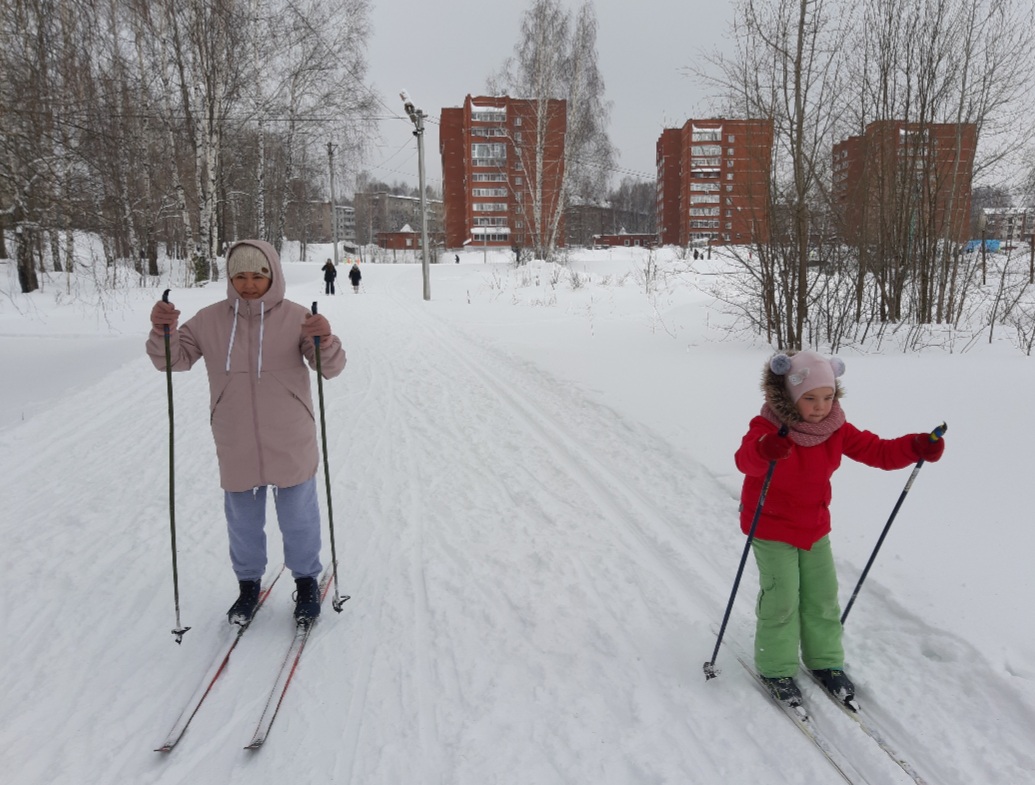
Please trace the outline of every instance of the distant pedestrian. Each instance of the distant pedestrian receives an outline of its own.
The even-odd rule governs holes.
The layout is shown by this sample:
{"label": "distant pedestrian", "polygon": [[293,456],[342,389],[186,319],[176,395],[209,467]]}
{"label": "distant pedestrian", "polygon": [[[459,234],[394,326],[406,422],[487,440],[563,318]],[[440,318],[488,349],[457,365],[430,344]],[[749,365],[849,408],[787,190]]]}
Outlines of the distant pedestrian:
{"label": "distant pedestrian", "polygon": [[455,263],[458,264],[460,263],[460,259],[458,254],[455,254]]}
{"label": "distant pedestrian", "polygon": [[337,271],[331,259],[328,259],[323,267],[323,271],[325,284],[325,294],[329,295],[333,295],[336,293],[335,288],[335,282],[337,275]]}
{"label": "distant pedestrian", "polygon": [[348,274],[348,276],[352,284],[354,292],[358,294],[362,275],[357,263],[354,263]]}

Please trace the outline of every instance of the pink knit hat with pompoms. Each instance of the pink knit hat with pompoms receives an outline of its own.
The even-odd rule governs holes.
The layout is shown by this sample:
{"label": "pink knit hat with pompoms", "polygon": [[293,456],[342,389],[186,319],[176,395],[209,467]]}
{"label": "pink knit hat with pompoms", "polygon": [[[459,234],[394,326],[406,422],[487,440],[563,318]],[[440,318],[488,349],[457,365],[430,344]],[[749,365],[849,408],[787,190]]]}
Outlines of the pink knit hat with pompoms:
{"label": "pink knit hat with pompoms", "polygon": [[770,361],[770,369],[777,375],[785,376],[786,388],[795,404],[802,395],[811,390],[826,387],[836,390],[836,378],[842,376],[846,367],[840,358],[834,357],[828,359],[815,352],[806,350],[792,355],[777,354]]}

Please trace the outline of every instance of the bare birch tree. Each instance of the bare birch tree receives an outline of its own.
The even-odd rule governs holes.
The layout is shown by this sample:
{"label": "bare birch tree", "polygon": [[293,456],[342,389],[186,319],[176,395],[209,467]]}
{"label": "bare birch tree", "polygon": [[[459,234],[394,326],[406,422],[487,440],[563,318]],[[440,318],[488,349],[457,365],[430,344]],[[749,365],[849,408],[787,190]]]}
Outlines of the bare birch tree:
{"label": "bare birch tree", "polygon": [[[574,197],[603,199],[616,153],[607,133],[610,105],[605,98],[605,86],[597,64],[596,38],[597,22],[591,3],[585,2],[575,15],[563,10],[558,0],[535,0],[523,16],[520,38],[512,55],[497,74],[488,80],[489,92],[533,101],[535,105],[533,137],[530,147],[532,155],[521,159],[523,175],[532,185],[530,203],[523,204],[535,255],[550,260],[561,241],[561,220],[566,206]],[[546,167],[559,165],[551,159],[549,128],[562,108],[565,113],[565,135],[560,164],[562,168],[559,194],[544,193],[544,188],[551,178],[545,176]]]}
{"label": "bare birch tree", "polygon": [[829,211],[829,153],[834,137],[838,94],[842,87],[844,33],[848,18],[829,0],[741,0],[735,11],[733,53],[713,56],[709,61],[718,71],[697,72],[719,89],[723,106],[736,116],[772,120],[774,129],[772,172],[767,209],[770,227],[769,238],[761,238],[754,250],[741,260],[760,289],[759,299],[768,338],[782,348],[803,346],[817,279],[808,271],[812,247],[820,236]]}

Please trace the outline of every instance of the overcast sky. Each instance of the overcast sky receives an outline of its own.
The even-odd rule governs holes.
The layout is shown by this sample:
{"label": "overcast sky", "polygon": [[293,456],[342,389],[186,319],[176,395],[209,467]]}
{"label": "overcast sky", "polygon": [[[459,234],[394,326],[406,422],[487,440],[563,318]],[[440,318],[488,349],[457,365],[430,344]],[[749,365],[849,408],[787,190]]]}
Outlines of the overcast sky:
{"label": "overcast sky", "polygon": [[[512,51],[519,35],[521,18],[531,0],[374,0],[371,20],[374,30],[368,46],[369,82],[382,102],[382,113],[400,118],[380,120],[381,138],[364,165],[375,178],[391,183],[399,180],[416,185],[418,165],[413,125],[405,115],[398,93],[405,88],[415,104],[428,115],[425,149],[428,183],[441,190],[441,169],[438,145],[438,123],[442,107],[462,106],[466,94],[484,94],[487,77],[497,71]],[[723,43],[733,11],[729,0],[707,3],[676,0],[593,0],[598,24],[598,62],[612,106],[609,133],[619,152],[613,185],[626,175],[654,180],[656,141],[663,128],[681,126],[690,116],[705,116],[707,94],[682,70]],[[578,9],[579,0],[561,0],[567,9]]]}

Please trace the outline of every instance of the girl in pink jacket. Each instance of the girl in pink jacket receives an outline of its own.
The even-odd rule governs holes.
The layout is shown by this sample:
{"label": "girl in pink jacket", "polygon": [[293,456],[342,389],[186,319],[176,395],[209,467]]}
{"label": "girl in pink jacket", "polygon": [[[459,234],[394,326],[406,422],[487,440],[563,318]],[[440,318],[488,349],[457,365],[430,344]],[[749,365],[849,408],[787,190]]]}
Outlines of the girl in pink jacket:
{"label": "girl in pink jacket", "polygon": [[164,332],[169,327],[172,371],[188,371],[200,357],[204,359],[210,387],[210,420],[216,447],[228,529],[230,559],[239,583],[240,596],[227,613],[230,623],[247,624],[255,610],[266,565],[265,515],[267,486],[273,486],[278,520],[283,537],[285,566],[292,571],[297,586],[295,618],[304,624],[319,615],[320,519],[315,481],[319,458],[309,367],[315,369],[314,337],[319,336],[323,377],[332,379],[344,369],[346,354],[323,315],[313,315],[303,306],[285,299],[285,282],[278,254],[268,242],[247,239],[232,246],[227,257],[227,298],[200,310],[195,316],[177,328],[179,313],[172,304],[160,301],[152,309],[147,351],[157,369],[166,371]]}
{"label": "girl in pink jacket", "polygon": [[[928,434],[912,434],[888,440],[850,424],[840,404],[843,363],[837,358],[828,359],[812,351],[775,355],[764,369],[762,385],[766,401],[759,415],[753,418],[735,456],[736,465],[745,476],[741,498],[741,526],[748,533],[770,464],[775,465],[752,545],[759,571],[760,587],[756,608],[755,665],[773,696],[791,706],[801,704],[801,694],[793,678],[798,670],[799,656],[827,690],[846,703],[854,699],[854,686],[845,673],[837,580],[830,542],[831,477],[844,457],[886,471],[903,468],[921,459],[937,462],[944,449],[944,440],[932,441]],[[786,437],[780,433],[782,425],[788,428]]]}

